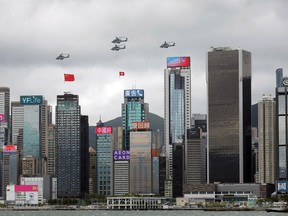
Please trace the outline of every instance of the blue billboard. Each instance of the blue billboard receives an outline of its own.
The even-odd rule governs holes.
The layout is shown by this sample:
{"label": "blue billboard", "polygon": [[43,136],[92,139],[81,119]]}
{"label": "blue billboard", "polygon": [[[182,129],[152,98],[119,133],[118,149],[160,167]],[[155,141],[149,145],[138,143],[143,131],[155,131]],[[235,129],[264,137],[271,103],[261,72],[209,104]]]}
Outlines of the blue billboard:
{"label": "blue billboard", "polygon": [[144,98],[144,90],[142,89],[131,89],[129,90],[124,90],[124,97],[127,98],[135,97],[138,98]]}
{"label": "blue billboard", "polygon": [[34,95],[30,96],[20,96],[20,103],[23,105],[34,105],[43,104],[43,96],[39,95]]}

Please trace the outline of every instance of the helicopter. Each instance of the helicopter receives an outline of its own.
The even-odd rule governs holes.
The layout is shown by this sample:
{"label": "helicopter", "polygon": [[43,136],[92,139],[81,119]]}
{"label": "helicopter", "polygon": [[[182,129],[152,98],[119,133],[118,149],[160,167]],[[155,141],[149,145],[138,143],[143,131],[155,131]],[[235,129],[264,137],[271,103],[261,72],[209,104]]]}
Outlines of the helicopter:
{"label": "helicopter", "polygon": [[126,47],[127,46],[122,46],[115,44],[115,46],[110,49],[113,51],[119,51],[121,49],[125,49]]}
{"label": "helicopter", "polygon": [[166,42],[166,41],[159,47],[162,48],[168,48],[174,46],[175,46],[175,42]]}
{"label": "helicopter", "polygon": [[61,53],[56,59],[57,60],[64,60],[64,58],[68,58],[71,56],[69,54],[65,54]]}
{"label": "helicopter", "polygon": [[111,42],[115,44],[117,43],[118,44],[123,42],[127,42],[128,40],[128,38],[126,37],[119,37],[115,36],[117,37]]}

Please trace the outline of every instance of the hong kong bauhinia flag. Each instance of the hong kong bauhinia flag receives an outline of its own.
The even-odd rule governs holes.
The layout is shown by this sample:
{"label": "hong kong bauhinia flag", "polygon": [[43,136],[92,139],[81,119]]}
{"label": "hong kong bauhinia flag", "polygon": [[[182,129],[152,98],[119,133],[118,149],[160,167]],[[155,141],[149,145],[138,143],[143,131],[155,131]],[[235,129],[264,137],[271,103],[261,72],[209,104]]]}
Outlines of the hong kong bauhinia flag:
{"label": "hong kong bauhinia flag", "polygon": [[75,79],[74,74],[64,74],[64,81],[67,82],[75,81]]}
{"label": "hong kong bauhinia flag", "polygon": [[119,76],[125,76],[125,72],[121,71],[119,72]]}

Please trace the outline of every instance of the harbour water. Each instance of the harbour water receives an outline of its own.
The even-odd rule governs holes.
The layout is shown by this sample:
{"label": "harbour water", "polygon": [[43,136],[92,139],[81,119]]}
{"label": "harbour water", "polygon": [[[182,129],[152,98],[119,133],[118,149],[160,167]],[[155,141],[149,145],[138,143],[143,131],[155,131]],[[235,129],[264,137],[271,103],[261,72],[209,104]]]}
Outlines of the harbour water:
{"label": "harbour water", "polygon": [[168,211],[162,210],[152,211],[146,210],[148,211],[115,211],[95,210],[91,210],[59,211],[0,211],[0,216],[235,216],[277,216],[282,213],[268,213],[265,211],[205,211],[187,210],[181,211],[183,210],[172,210]]}

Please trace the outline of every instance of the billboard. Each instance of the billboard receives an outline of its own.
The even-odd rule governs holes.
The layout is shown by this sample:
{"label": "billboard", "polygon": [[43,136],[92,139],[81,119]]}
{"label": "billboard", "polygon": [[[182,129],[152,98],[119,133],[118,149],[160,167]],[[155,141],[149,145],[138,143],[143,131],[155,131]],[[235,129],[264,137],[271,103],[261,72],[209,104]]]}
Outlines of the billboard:
{"label": "billboard", "polygon": [[3,146],[3,152],[2,150],[3,154],[16,154],[17,152],[17,146],[15,145],[5,145],[7,146]]}
{"label": "billboard", "polygon": [[149,121],[146,121],[142,122],[132,122],[132,129],[143,130],[151,129],[150,128],[150,123]]}
{"label": "billboard", "polygon": [[39,95],[34,95],[30,96],[20,96],[20,103],[23,105],[34,105],[43,104],[43,96]]}
{"label": "billboard", "polygon": [[13,191],[18,192],[38,192],[38,185],[15,185],[15,190]]}
{"label": "billboard", "polygon": [[98,134],[112,134],[112,126],[96,126],[95,133]]}
{"label": "billboard", "polygon": [[135,97],[140,98],[144,98],[144,90],[142,89],[131,89],[129,90],[124,90],[124,98],[130,98]]}
{"label": "billboard", "polygon": [[5,114],[0,114],[0,121],[1,123],[5,122]]}
{"label": "billboard", "polygon": [[168,57],[167,60],[167,68],[182,67],[190,67],[190,57]]}
{"label": "billboard", "polygon": [[288,191],[288,181],[286,180],[280,180],[276,181],[276,192],[279,193],[287,193]]}
{"label": "billboard", "polygon": [[117,150],[113,151],[113,157],[114,161],[117,161],[130,160],[130,151],[128,150]]}
{"label": "billboard", "polygon": [[151,156],[154,157],[159,157],[159,150],[157,149],[152,149]]}
{"label": "billboard", "polygon": [[26,195],[26,202],[29,204],[37,205],[38,203],[38,192],[27,192],[25,193]]}

